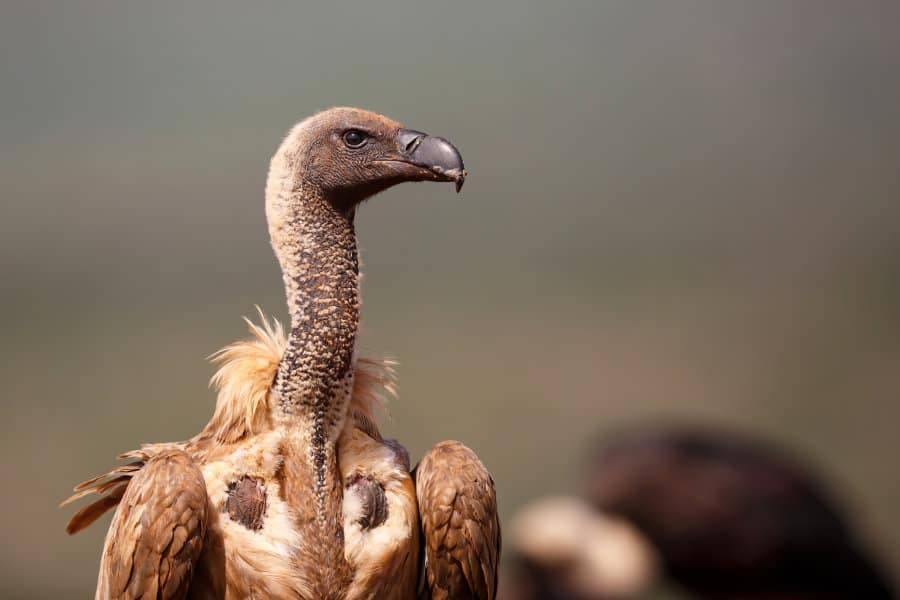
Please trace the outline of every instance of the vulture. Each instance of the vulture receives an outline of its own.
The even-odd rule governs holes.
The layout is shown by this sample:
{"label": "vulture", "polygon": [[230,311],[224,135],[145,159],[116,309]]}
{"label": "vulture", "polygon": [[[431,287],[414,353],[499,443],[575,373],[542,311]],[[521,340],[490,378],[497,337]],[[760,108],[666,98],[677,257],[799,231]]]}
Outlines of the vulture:
{"label": "vulture", "polygon": [[621,600],[644,597],[664,580],[693,598],[716,600],[887,600],[897,597],[892,584],[858,534],[852,528],[845,510],[809,467],[768,442],[743,434],[693,425],[637,426],[597,445],[589,454],[580,498],[543,499],[521,511],[511,522],[515,558],[512,599]]}
{"label": "vulture", "polygon": [[220,366],[212,380],[218,394],[213,417],[199,434],[184,442],[147,444],[119,456],[131,462],[78,485],[64,505],[94,492],[100,496],[70,518],[68,534],[83,530],[110,508],[116,510],[103,545],[96,598],[287,598],[318,599],[495,598],[500,547],[500,530],[493,479],[473,451],[457,441],[437,443],[411,472],[407,450],[395,440],[382,439],[374,418],[382,395],[393,391],[391,364],[357,357],[356,344],[360,302],[358,253],[353,218],[361,202],[394,185],[410,181],[453,181],[458,193],[467,175],[459,151],[447,140],[407,128],[384,116],[354,108],[333,108],[312,116],[292,128],[272,159],[266,185],[265,204],[271,243],[282,270],[290,319],[290,330],[260,315],[262,323],[248,323],[253,338],[227,346],[214,357]]}

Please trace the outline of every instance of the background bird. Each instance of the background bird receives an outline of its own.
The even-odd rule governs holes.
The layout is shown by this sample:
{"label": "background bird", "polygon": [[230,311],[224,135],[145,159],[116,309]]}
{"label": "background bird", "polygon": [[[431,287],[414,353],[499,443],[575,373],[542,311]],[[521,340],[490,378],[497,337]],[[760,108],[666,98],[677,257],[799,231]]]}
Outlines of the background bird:
{"label": "background bird", "polygon": [[691,597],[714,599],[775,599],[814,600],[862,598],[888,600],[896,596],[890,580],[852,524],[852,516],[809,467],[768,442],[727,430],[703,427],[645,425],[608,437],[591,449],[582,482],[582,498],[561,498],[539,501],[516,517],[512,526],[520,581],[515,587],[519,598],[644,598],[666,578]]}
{"label": "background bird", "polygon": [[355,357],[359,306],[358,262],[353,218],[360,202],[403,181],[453,181],[459,191],[466,175],[460,153],[446,140],[411,130],[385,117],[358,109],[337,107],[310,117],[292,129],[271,161],[266,193],[266,210],[271,241],[282,270],[292,324],[287,336],[276,322],[250,326],[255,338],[226,347],[217,358],[222,364],[214,379],[219,391],[215,413],[203,431],[184,443],[147,444],[122,456],[135,461],[78,486],[69,502],[96,491],[103,496],[74,515],[67,530],[75,534],[108,509],[118,506],[104,545],[97,590],[97,598],[180,597],[369,598],[455,597],[494,598],[500,534],[493,480],[473,452],[458,442],[442,442],[425,455],[412,478],[406,449],[381,437],[375,424],[377,386],[390,385],[384,368]]}

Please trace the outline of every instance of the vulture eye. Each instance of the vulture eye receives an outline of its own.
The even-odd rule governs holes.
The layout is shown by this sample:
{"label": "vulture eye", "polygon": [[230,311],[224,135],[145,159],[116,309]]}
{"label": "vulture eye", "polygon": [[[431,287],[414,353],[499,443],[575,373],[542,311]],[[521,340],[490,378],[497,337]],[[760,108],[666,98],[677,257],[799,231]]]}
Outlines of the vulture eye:
{"label": "vulture eye", "polygon": [[360,148],[367,142],[368,138],[367,134],[358,130],[352,129],[345,132],[343,136],[344,143],[351,148]]}

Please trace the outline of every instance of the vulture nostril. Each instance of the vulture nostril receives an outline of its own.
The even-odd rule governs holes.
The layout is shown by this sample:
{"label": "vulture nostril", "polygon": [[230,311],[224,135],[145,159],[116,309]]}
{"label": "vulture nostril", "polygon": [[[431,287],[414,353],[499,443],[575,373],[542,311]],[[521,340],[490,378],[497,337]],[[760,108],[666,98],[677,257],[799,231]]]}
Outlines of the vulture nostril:
{"label": "vulture nostril", "polygon": [[411,154],[418,146],[421,142],[424,136],[418,136],[409,141],[406,145],[405,149],[406,153]]}
{"label": "vulture nostril", "polygon": [[399,144],[403,149],[404,153],[408,155],[415,151],[421,143],[427,136],[424,132],[407,129],[401,129],[398,133],[398,140]]}

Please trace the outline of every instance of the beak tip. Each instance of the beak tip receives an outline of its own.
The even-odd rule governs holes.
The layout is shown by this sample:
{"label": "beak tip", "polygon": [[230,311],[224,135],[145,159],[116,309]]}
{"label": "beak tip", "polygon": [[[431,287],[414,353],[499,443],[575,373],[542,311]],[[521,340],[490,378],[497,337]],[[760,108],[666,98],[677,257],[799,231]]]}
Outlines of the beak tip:
{"label": "beak tip", "polygon": [[463,186],[468,174],[465,169],[454,169],[447,171],[443,171],[436,167],[435,171],[439,176],[443,175],[443,179],[451,181],[455,184],[456,193],[459,193]]}

